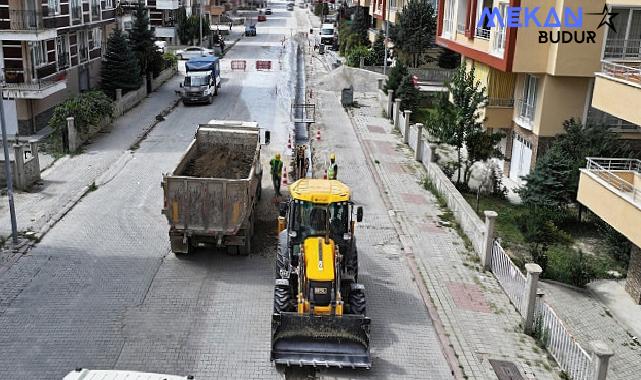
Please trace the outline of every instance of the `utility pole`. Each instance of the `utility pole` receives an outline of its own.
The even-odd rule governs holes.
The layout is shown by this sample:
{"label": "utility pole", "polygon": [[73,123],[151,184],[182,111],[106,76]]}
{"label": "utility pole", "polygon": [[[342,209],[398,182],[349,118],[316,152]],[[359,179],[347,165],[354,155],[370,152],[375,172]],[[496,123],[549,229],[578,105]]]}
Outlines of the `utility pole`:
{"label": "utility pole", "polygon": [[389,27],[389,18],[390,4],[390,0],[386,0],[387,7],[387,11],[385,13],[385,30],[384,51],[384,56],[383,75],[386,75],[387,68],[388,54],[388,49]]}
{"label": "utility pole", "polygon": [[13,194],[13,187],[11,167],[9,156],[9,152],[6,128],[4,111],[2,98],[0,96],[0,122],[4,154],[4,158],[8,197],[11,220],[12,234],[12,240],[15,246],[18,242],[17,226]]}
{"label": "utility pole", "polygon": [[202,20],[203,12],[202,1],[205,1],[203,0],[198,0],[199,2],[199,38],[200,36],[199,42],[199,46],[202,46]]}

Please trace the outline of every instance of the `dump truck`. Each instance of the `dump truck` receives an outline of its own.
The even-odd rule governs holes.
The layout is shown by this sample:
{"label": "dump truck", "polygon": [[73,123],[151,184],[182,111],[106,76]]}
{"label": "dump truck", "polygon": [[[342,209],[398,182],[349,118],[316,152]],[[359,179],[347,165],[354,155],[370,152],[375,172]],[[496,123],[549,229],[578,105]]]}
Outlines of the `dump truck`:
{"label": "dump truck", "polygon": [[279,222],[279,238],[275,271],[274,304],[271,337],[271,359],[276,365],[366,368],[371,368],[370,347],[370,320],[366,315],[366,302],[363,284],[358,283],[358,253],[354,234],[356,222],[362,221],[363,209],[352,202],[349,187],[337,180],[301,179],[289,186],[290,200],[281,204]]}
{"label": "dump truck", "polygon": [[[229,253],[247,255],[251,250],[251,241],[254,225],[254,212],[261,195],[262,168],[260,159],[261,147],[261,131],[255,122],[213,120],[208,123],[199,125],[195,137],[172,173],[163,175],[162,186],[164,197],[164,206],[162,212],[166,217],[170,226],[169,235],[171,250],[177,254],[189,253],[195,247],[206,245],[214,245],[218,247],[226,247]],[[264,131],[263,143],[268,144],[270,137],[269,131]]]}

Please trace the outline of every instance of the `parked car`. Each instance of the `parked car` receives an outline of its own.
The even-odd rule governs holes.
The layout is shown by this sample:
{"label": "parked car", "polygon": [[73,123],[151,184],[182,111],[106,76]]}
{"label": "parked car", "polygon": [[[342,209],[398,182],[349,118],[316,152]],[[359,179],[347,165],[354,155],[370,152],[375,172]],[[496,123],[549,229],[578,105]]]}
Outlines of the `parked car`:
{"label": "parked car", "polygon": [[256,26],[254,25],[246,25],[245,28],[245,36],[256,36]]}
{"label": "parked car", "polygon": [[211,55],[215,55],[214,50],[201,47],[193,46],[187,48],[176,51],[176,55],[179,60],[187,60],[196,57],[206,56]]}
{"label": "parked car", "polygon": [[271,8],[266,8],[265,13],[265,15],[271,15],[272,13],[272,12]]}
{"label": "parked car", "polygon": [[286,6],[287,11],[293,11],[294,9],[294,3],[288,3]]}

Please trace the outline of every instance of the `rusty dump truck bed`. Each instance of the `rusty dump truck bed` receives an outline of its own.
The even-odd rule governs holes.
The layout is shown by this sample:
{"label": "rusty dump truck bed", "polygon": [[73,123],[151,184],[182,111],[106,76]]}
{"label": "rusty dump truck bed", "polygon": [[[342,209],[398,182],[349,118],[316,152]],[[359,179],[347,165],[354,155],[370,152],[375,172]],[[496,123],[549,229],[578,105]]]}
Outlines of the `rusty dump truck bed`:
{"label": "rusty dump truck bed", "polygon": [[234,121],[211,121],[199,126],[194,139],[172,173],[163,175],[164,206],[163,211],[170,225],[170,239],[172,250],[176,253],[187,253],[191,247],[207,243],[230,247],[231,251],[245,254],[249,254],[253,223],[254,210],[261,191],[260,132],[257,123]]}

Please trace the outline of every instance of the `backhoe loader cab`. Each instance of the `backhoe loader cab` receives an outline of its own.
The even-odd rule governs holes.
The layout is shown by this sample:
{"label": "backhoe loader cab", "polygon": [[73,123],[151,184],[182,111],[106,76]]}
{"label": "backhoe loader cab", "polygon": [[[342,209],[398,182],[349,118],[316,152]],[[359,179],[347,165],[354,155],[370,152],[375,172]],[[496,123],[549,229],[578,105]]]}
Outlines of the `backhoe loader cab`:
{"label": "backhoe loader cab", "polygon": [[358,283],[358,257],[354,233],[355,223],[362,220],[362,208],[353,206],[349,187],[336,180],[301,179],[290,186],[291,200],[281,206],[281,214],[286,220],[285,229],[280,232],[276,269],[276,278],[272,327],[272,345],[271,358],[276,364],[351,367],[369,368],[371,364],[369,352],[369,319],[365,315],[365,302],[364,287]]}

